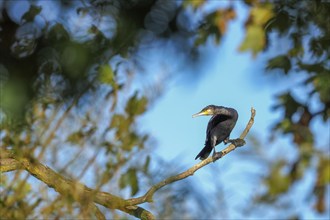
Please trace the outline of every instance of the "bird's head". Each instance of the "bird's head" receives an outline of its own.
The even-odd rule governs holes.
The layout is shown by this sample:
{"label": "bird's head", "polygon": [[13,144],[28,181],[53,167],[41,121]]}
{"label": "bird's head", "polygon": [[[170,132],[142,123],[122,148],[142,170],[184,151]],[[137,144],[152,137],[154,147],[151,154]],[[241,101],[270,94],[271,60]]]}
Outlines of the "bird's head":
{"label": "bird's head", "polygon": [[192,117],[196,117],[206,115],[214,115],[216,110],[217,109],[220,107],[213,105],[208,105],[199,112],[197,113],[192,115]]}

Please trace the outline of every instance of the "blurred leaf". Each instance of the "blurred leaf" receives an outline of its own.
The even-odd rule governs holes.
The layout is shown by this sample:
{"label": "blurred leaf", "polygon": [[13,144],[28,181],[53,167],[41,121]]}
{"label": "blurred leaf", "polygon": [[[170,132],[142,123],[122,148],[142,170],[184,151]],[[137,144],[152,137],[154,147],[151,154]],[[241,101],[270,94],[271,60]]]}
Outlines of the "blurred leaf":
{"label": "blurred leaf", "polygon": [[139,143],[139,136],[134,132],[130,132],[129,134],[125,136],[122,140],[123,144],[122,149],[127,151],[131,151],[133,148],[134,147]]}
{"label": "blurred leaf", "polygon": [[326,103],[330,103],[330,71],[328,72],[322,72],[314,77],[313,84],[315,88],[315,89],[319,94],[319,95],[321,102]]}
{"label": "blurred leaf", "polygon": [[254,4],[256,4],[260,1],[258,0],[244,0],[244,3],[250,6]]}
{"label": "blurred leaf", "polygon": [[194,44],[196,47],[201,45],[205,44],[207,39],[208,39],[209,35],[209,32],[205,30],[199,30],[196,38],[194,42]]}
{"label": "blurred leaf", "polygon": [[82,131],[79,131],[75,132],[71,134],[67,137],[67,141],[73,144],[78,144],[84,137],[84,135]]}
{"label": "blurred leaf", "polygon": [[246,30],[245,37],[239,48],[240,51],[251,51],[254,57],[265,48],[266,44],[266,40],[265,25],[274,15],[273,10],[273,5],[268,3],[266,4],[257,4],[251,8],[250,13],[250,14],[247,21],[246,22]]}
{"label": "blurred leaf", "polygon": [[278,96],[277,95],[278,104],[272,107],[275,110],[281,107],[285,109],[285,117],[290,120],[294,113],[297,112],[298,108],[303,105],[302,104],[296,101],[296,99],[289,93],[285,93]]}
{"label": "blurred leaf", "polygon": [[270,20],[268,25],[267,26],[267,30],[274,30],[274,29],[278,31],[280,35],[282,35],[286,34],[289,30],[292,24],[292,19],[287,11],[283,10],[278,10],[277,14],[275,15],[273,19]]}
{"label": "blurred leaf", "polygon": [[12,79],[3,84],[0,88],[0,109],[4,115],[3,116],[3,120],[0,121],[2,125],[3,124],[9,125],[12,128],[23,129],[22,124],[26,124],[25,117],[25,110],[28,106],[28,99],[29,101],[28,93],[28,89],[26,88],[26,84],[19,79]]}
{"label": "blurred leaf", "polygon": [[126,105],[125,110],[129,116],[135,116],[140,115],[145,112],[147,107],[148,101],[149,100],[145,97],[138,98],[138,94],[136,92],[128,101]]}
{"label": "blurred leaf", "polygon": [[130,177],[130,182],[131,192],[131,196],[133,196],[138,192],[139,188],[138,183],[137,174],[135,169],[130,169],[128,172],[128,173]]}
{"label": "blurred leaf", "polygon": [[311,38],[309,42],[309,45],[310,49],[314,56],[319,57],[320,57],[325,53],[324,49],[326,45],[323,44],[328,44],[327,47],[328,45],[329,47],[329,42],[325,41],[321,38]]}
{"label": "blurred leaf", "polygon": [[259,52],[263,50],[265,45],[266,40],[265,37],[265,33],[262,27],[261,27],[257,25],[250,25],[246,28],[246,32],[245,37],[239,48],[240,51],[251,51],[254,57],[255,56],[259,53]]}
{"label": "blurred leaf", "polygon": [[127,175],[127,172],[122,175],[121,176],[119,180],[119,185],[120,189],[124,189],[129,183]]}
{"label": "blurred leaf", "polygon": [[286,118],[282,120],[283,121],[278,122],[274,128],[275,130],[279,130],[283,132],[285,134],[290,133],[292,130],[292,122],[288,119]]}
{"label": "blurred leaf", "polygon": [[139,190],[137,175],[137,173],[136,169],[132,168],[130,168],[127,172],[122,175],[121,176],[119,182],[119,187],[122,189],[127,187],[128,185],[131,189],[131,196],[134,196]]}
{"label": "blurred leaf", "polygon": [[284,174],[283,172],[283,168],[286,166],[286,162],[282,160],[279,160],[272,166],[272,170],[270,171],[269,176],[265,179],[265,183],[271,196],[276,196],[285,192],[289,189],[291,181],[289,176]]}
{"label": "blurred leaf", "polygon": [[266,68],[267,70],[278,69],[282,69],[286,74],[290,71],[291,67],[291,62],[289,58],[285,55],[280,55],[278,56],[273,58],[268,61],[268,64]]}
{"label": "blurred leaf", "polygon": [[318,169],[320,178],[320,184],[325,185],[330,184],[330,159],[325,157],[321,157],[319,163]]}
{"label": "blurred leaf", "polygon": [[314,208],[317,212],[322,213],[323,213],[327,210],[326,203],[327,203],[326,198],[327,193],[326,188],[327,184],[328,186],[330,182],[330,161],[328,157],[323,155],[322,154],[319,158],[317,170],[317,176],[314,187],[313,192],[313,193],[316,197],[316,200],[314,204]]}
{"label": "blurred leaf", "polygon": [[151,159],[149,155],[146,157],[146,158],[143,168],[143,172],[146,173],[148,172]]}
{"label": "blurred leaf", "polygon": [[114,89],[117,87],[116,85],[114,72],[113,71],[110,65],[106,64],[101,66],[100,65],[99,72],[99,81],[103,83],[111,85]]}
{"label": "blurred leaf", "polygon": [[119,126],[125,118],[124,117],[123,115],[118,114],[114,114],[111,121],[110,126],[110,128],[114,128],[119,127]]}
{"label": "blurred leaf", "polygon": [[21,20],[25,22],[32,22],[34,20],[35,16],[36,16],[41,12],[42,8],[41,6],[34,5],[30,5],[30,7],[28,11],[22,16]]}
{"label": "blurred leaf", "polygon": [[305,50],[304,52],[304,47],[301,45],[297,46],[295,46],[288,51],[288,56],[291,57],[297,57],[302,58],[302,55],[303,57]]}
{"label": "blurred leaf", "polygon": [[52,26],[51,26],[49,31],[47,35],[46,34],[47,40],[51,43],[52,43],[56,45],[59,42],[63,43],[70,40],[70,36],[69,33],[62,24],[58,23],[57,23]]}
{"label": "blurred leaf", "polygon": [[205,4],[206,1],[204,0],[184,0],[183,2],[183,6],[186,7],[191,6],[194,8],[192,9],[197,9],[201,7],[201,6]]}
{"label": "blurred leaf", "polygon": [[228,23],[231,20],[235,19],[236,15],[236,13],[233,8],[229,7],[231,8],[224,9],[220,9],[216,11],[214,21],[214,25],[217,26],[218,29],[222,36],[225,32],[226,32]]}
{"label": "blurred leaf", "polygon": [[272,5],[273,4],[261,4],[251,8],[250,15],[251,17],[252,15],[253,22],[254,24],[259,26],[262,27],[274,16]]}
{"label": "blurred leaf", "polygon": [[299,68],[308,72],[320,73],[324,71],[325,70],[322,63],[318,62],[312,63],[314,64],[309,64],[301,62],[299,62],[297,63]]}
{"label": "blurred leaf", "polygon": [[213,37],[214,37],[216,43],[219,44],[222,36],[226,31],[227,30],[228,22],[236,17],[236,13],[231,6],[227,8],[223,9],[219,9],[209,14],[205,17],[205,24],[201,25],[198,31],[198,33],[195,39],[194,44],[196,47],[200,45],[205,44],[208,38],[212,36]]}
{"label": "blurred leaf", "polygon": [[129,129],[130,123],[125,117],[125,116],[118,114],[114,114],[111,121],[110,126],[110,128],[114,128],[116,131],[116,138],[118,139],[122,139],[122,137],[126,137],[127,134]]}
{"label": "blurred leaf", "polygon": [[86,75],[86,68],[88,64],[89,57],[89,53],[87,49],[83,45],[75,43],[71,43],[67,45],[66,45],[61,55],[61,62],[66,75],[70,78],[72,79],[76,79],[81,78]]}

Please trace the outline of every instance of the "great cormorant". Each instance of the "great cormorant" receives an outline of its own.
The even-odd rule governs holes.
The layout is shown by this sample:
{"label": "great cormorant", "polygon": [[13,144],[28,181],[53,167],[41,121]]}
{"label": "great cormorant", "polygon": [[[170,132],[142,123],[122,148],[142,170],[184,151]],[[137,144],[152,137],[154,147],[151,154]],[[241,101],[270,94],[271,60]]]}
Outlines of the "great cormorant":
{"label": "great cormorant", "polygon": [[216,153],[215,150],[215,146],[223,142],[225,143],[223,144],[232,143],[236,145],[236,141],[239,140],[244,141],[240,139],[235,139],[233,140],[229,139],[230,134],[234,127],[238,118],[238,114],[236,110],[232,108],[223,107],[223,106],[208,105],[204,108],[198,113],[194,114],[193,117],[205,115],[212,115],[211,119],[209,120],[207,128],[206,135],[205,147],[201,151],[196,157],[195,159],[199,159],[203,160],[207,158],[213,149],[214,149],[213,157]]}

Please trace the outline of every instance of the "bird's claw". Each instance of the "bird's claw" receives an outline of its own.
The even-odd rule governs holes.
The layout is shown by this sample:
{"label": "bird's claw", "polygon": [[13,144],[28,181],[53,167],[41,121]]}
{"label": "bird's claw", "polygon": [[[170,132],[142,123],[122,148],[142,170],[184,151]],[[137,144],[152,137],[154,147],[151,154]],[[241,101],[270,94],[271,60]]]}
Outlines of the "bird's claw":
{"label": "bird's claw", "polygon": [[246,143],[244,139],[242,139],[238,138],[233,140],[230,142],[234,145],[236,146],[234,147],[240,147],[245,145]]}
{"label": "bird's claw", "polygon": [[223,156],[223,154],[220,150],[220,152],[214,152],[212,156],[213,162],[214,162],[219,159]]}

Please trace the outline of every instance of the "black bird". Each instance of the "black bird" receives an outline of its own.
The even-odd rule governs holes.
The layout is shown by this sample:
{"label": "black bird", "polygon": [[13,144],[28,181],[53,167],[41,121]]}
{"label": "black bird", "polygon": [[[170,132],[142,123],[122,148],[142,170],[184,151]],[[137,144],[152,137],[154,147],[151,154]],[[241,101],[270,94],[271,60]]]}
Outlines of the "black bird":
{"label": "black bird", "polygon": [[215,146],[222,142],[226,143],[232,143],[236,145],[236,141],[241,139],[230,140],[229,138],[230,134],[234,127],[238,118],[238,114],[236,110],[232,108],[223,107],[223,106],[208,105],[204,108],[198,113],[194,114],[193,117],[205,115],[212,115],[211,119],[209,120],[207,128],[206,135],[205,147],[201,151],[196,157],[195,159],[199,159],[203,160],[207,158],[213,149],[214,149],[213,157],[216,153]]}

